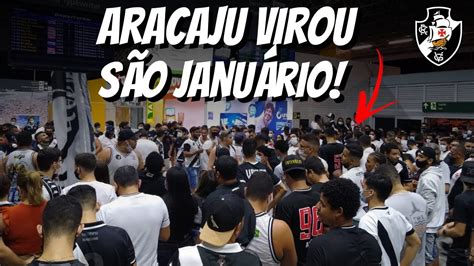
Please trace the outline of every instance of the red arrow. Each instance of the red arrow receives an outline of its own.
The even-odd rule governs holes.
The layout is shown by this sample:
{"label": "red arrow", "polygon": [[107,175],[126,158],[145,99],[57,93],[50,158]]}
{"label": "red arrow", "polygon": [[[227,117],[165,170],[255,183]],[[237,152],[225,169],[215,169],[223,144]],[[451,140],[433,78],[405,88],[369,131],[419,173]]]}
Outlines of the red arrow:
{"label": "red arrow", "polygon": [[356,123],[360,124],[367,119],[373,115],[392,105],[396,103],[396,101],[391,102],[383,106],[376,109],[377,110],[372,110],[374,104],[378,96],[379,91],[382,79],[383,71],[383,58],[379,50],[377,48],[376,50],[378,54],[379,64],[378,74],[372,97],[367,105],[367,95],[365,90],[361,90],[359,93],[359,97],[357,109],[356,113],[355,118]]}

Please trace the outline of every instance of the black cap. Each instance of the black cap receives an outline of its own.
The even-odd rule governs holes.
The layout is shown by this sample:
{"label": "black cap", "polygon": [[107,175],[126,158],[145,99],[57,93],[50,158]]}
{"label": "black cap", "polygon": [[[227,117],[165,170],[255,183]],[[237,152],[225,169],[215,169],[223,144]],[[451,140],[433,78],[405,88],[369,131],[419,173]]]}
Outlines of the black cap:
{"label": "black cap", "polygon": [[118,137],[118,141],[124,141],[132,139],[134,139],[136,140],[137,138],[135,134],[131,129],[123,129],[119,132]]}
{"label": "black cap", "polygon": [[228,243],[234,232],[234,230],[243,218],[245,209],[243,200],[235,194],[230,193],[218,197],[206,203],[205,214],[207,212],[206,223],[201,232],[200,237],[201,240],[214,246],[219,247],[223,246]]}
{"label": "black cap", "polygon": [[434,149],[430,147],[424,146],[417,150],[417,152],[416,155],[421,154],[427,157],[436,161],[436,153]]}
{"label": "black cap", "polygon": [[306,170],[303,160],[298,156],[296,155],[289,155],[283,160],[282,165],[283,170],[285,173],[294,170]]}
{"label": "black cap", "polygon": [[465,162],[464,163],[462,167],[461,174],[461,176],[460,177],[462,182],[468,183],[470,184],[474,184],[474,161],[467,161]]}

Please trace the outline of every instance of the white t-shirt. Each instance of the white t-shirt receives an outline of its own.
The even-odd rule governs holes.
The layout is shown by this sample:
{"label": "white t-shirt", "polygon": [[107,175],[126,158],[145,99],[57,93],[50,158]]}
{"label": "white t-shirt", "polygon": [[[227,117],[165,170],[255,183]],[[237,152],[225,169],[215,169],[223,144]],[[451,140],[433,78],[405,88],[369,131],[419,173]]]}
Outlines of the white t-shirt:
{"label": "white t-shirt", "polygon": [[108,225],[120,227],[127,231],[131,239],[135,249],[135,253],[137,261],[137,265],[158,265],[157,258],[158,242],[161,229],[169,226],[170,222],[167,208],[163,200],[160,197],[141,193],[133,195],[121,196],[112,202],[101,207],[97,215],[97,219],[103,221]]}
{"label": "white t-shirt", "polygon": [[209,160],[209,156],[207,152],[208,151],[210,152],[213,145],[213,142],[209,139],[203,142],[200,136],[199,140],[198,140],[202,147],[203,151],[200,155],[201,169],[202,170],[207,170]]}
{"label": "white t-shirt", "polygon": [[102,135],[98,137],[98,139],[100,142],[103,148],[105,148],[112,147],[116,145],[116,140],[114,139],[110,139],[105,136],[106,135]]}
{"label": "white t-shirt", "polygon": [[138,139],[137,142],[136,149],[135,147],[135,152],[139,153],[144,161],[146,159],[150,153],[155,152],[159,153],[159,151],[158,147],[156,143],[150,140],[146,139]]}
{"label": "white t-shirt", "polygon": [[312,121],[311,124],[311,128],[315,130],[322,130],[319,124],[314,121]]}
{"label": "white t-shirt", "polygon": [[421,245],[411,266],[425,265],[425,251],[426,237],[425,237],[427,221],[427,208],[426,201],[419,195],[415,193],[411,192],[402,192],[390,196],[385,202],[386,206],[392,207],[404,215],[405,217],[410,223],[419,237],[421,241]]}
{"label": "white t-shirt", "polygon": [[352,181],[359,187],[360,191],[362,191],[363,190],[362,185],[362,183],[361,183],[364,177],[364,172],[360,166],[356,167],[354,167],[350,169],[344,173],[339,177],[349,179]]}
{"label": "white t-shirt", "polygon": [[[399,265],[401,252],[404,246],[406,236],[414,232],[412,225],[408,221],[403,214],[392,208],[386,206],[384,207],[379,207],[373,208],[362,217],[359,223],[359,228],[363,229],[376,238],[382,251],[382,266]],[[392,250],[387,250],[391,244]]]}
{"label": "white t-shirt", "polygon": [[111,185],[107,184],[97,181],[83,182],[85,181],[80,181],[72,185],[66,187],[62,190],[62,194],[65,195],[69,192],[70,189],[76,186],[81,185],[88,185],[94,188],[96,192],[97,200],[101,206],[111,202],[117,198],[115,191],[115,188]]}
{"label": "white t-shirt", "polygon": [[[350,169],[344,172],[344,173],[339,177],[348,179],[355,183],[358,187],[360,191],[363,191],[362,185],[362,181],[364,177],[364,172],[361,167],[354,167]],[[366,203],[361,201],[361,203],[357,213],[353,220],[359,221],[365,214],[363,207],[367,205]]]}
{"label": "white t-shirt", "polygon": [[450,184],[451,179],[449,166],[443,161],[441,161],[438,167],[439,167],[441,172],[442,172],[442,176],[445,184]]}
{"label": "white t-shirt", "polygon": [[365,148],[363,152],[363,155],[360,161],[360,166],[361,168],[365,173],[366,169],[365,164],[366,164],[368,156],[375,151],[373,149],[372,147],[367,147],[369,148]]}

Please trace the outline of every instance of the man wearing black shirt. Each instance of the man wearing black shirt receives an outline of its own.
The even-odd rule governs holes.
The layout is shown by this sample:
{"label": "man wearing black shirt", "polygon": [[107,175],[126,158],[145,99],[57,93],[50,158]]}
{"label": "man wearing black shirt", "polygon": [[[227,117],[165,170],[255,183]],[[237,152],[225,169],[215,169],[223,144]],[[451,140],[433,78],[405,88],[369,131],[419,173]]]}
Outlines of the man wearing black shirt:
{"label": "man wearing black shirt", "polygon": [[411,182],[411,177],[410,179],[408,169],[404,161],[403,163],[400,159],[401,153],[399,148],[396,144],[392,142],[389,142],[384,144],[381,148],[381,152],[385,155],[389,163],[391,163],[395,168],[400,176],[401,182],[403,183],[407,183]]}
{"label": "man wearing black shirt", "polygon": [[[215,191],[209,194],[209,195],[203,203],[202,210],[202,217],[208,217],[209,205],[214,199],[226,194],[235,194],[245,200],[244,184],[238,181],[236,177],[237,174],[238,164],[236,159],[227,155],[219,156],[215,163],[215,179],[218,185]],[[254,212],[250,204],[246,200],[244,201],[245,207],[244,224],[242,230],[237,239],[237,242],[245,246],[252,240],[255,229],[255,222],[256,220]],[[205,220],[204,218],[202,221],[202,226],[204,226]]]}
{"label": "man wearing black shirt", "polygon": [[281,200],[277,205],[275,213],[275,218],[285,221],[289,226],[292,232],[298,259],[298,265],[305,265],[307,247],[311,239],[315,236],[323,233],[323,227],[318,218],[315,205],[319,200],[319,193],[306,184],[306,169],[302,160],[299,156],[291,155],[284,159],[282,164],[285,175],[286,183],[293,192]]}
{"label": "man wearing black shirt", "polygon": [[319,150],[319,154],[321,158],[322,158],[327,162],[328,166],[328,170],[330,177],[330,179],[334,177],[339,177],[342,173],[342,154],[345,146],[341,143],[337,142],[337,138],[338,132],[332,127],[327,127],[324,131],[327,143],[321,146]]}
{"label": "man wearing black shirt", "polygon": [[453,237],[453,243],[451,247],[448,251],[447,261],[447,265],[467,265],[470,241],[472,221],[474,221],[474,161],[468,161],[463,164],[461,175],[459,179],[463,182],[466,188],[464,192],[460,194],[455,198],[452,218],[450,223],[446,224],[438,231],[438,235]]}
{"label": "man wearing black shirt", "polygon": [[245,183],[249,180],[253,173],[258,172],[267,172],[272,178],[274,186],[274,196],[273,200],[269,205],[269,209],[271,209],[279,202],[281,198],[285,195],[286,191],[280,179],[275,175],[271,169],[260,162],[257,161],[256,156],[257,142],[252,139],[247,139],[243,141],[242,152],[244,157],[244,161],[238,168],[237,174],[237,178],[241,183]]}
{"label": "man wearing black shirt", "polygon": [[341,178],[337,178],[325,183],[321,188],[321,195],[320,200],[316,206],[319,219],[326,226],[330,227],[329,232],[314,238],[310,243],[306,261],[307,265],[313,265],[336,266],[342,265],[349,266],[371,266],[380,265],[382,253],[376,239],[364,230],[353,225],[353,218],[356,214],[360,204],[360,195],[359,188],[350,180]]}
{"label": "man wearing black shirt", "polygon": [[69,190],[68,195],[76,199],[82,205],[82,218],[81,223],[84,223],[84,228],[80,235],[76,240],[78,246],[75,250],[76,254],[82,254],[87,261],[88,265],[92,266],[97,265],[118,265],[125,266],[136,265],[134,246],[127,232],[123,229],[118,227],[106,225],[103,221],[97,221],[96,217],[96,213],[99,208],[97,201],[95,189],[88,185],[78,185]]}

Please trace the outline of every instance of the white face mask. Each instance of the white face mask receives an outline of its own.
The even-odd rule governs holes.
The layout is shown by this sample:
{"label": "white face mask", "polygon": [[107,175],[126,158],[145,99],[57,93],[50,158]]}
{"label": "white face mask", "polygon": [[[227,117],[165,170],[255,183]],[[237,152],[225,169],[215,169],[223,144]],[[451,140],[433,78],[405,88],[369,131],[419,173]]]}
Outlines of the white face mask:
{"label": "white face mask", "polygon": [[178,138],[180,138],[184,135],[183,134],[182,132],[178,132],[177,135]]}
{"label": "white face mask", "polygon": [[431,143],[431,139],[426,139],[426,143]]}
{"label": "white face mask", "polygon": [[447,148],[447,145],[441,144],[439,146],[441,151],[444,152],[446,152]]}
{"label": "white face mask", "polygon": [[294,137],[290,139],[289,144],[289,145],[293,146],[297,146],[298,142],[298,139],[295,137]]}
{"label": "white face mask", "polygon": [[245,132],[246,139],[247,137],[248,139],[250,135],[249,132]]}
{"label": "white face mask", "polygon": [[373,135],[369,135],[372,142],[373,141],[375,140],[375,136]]}

